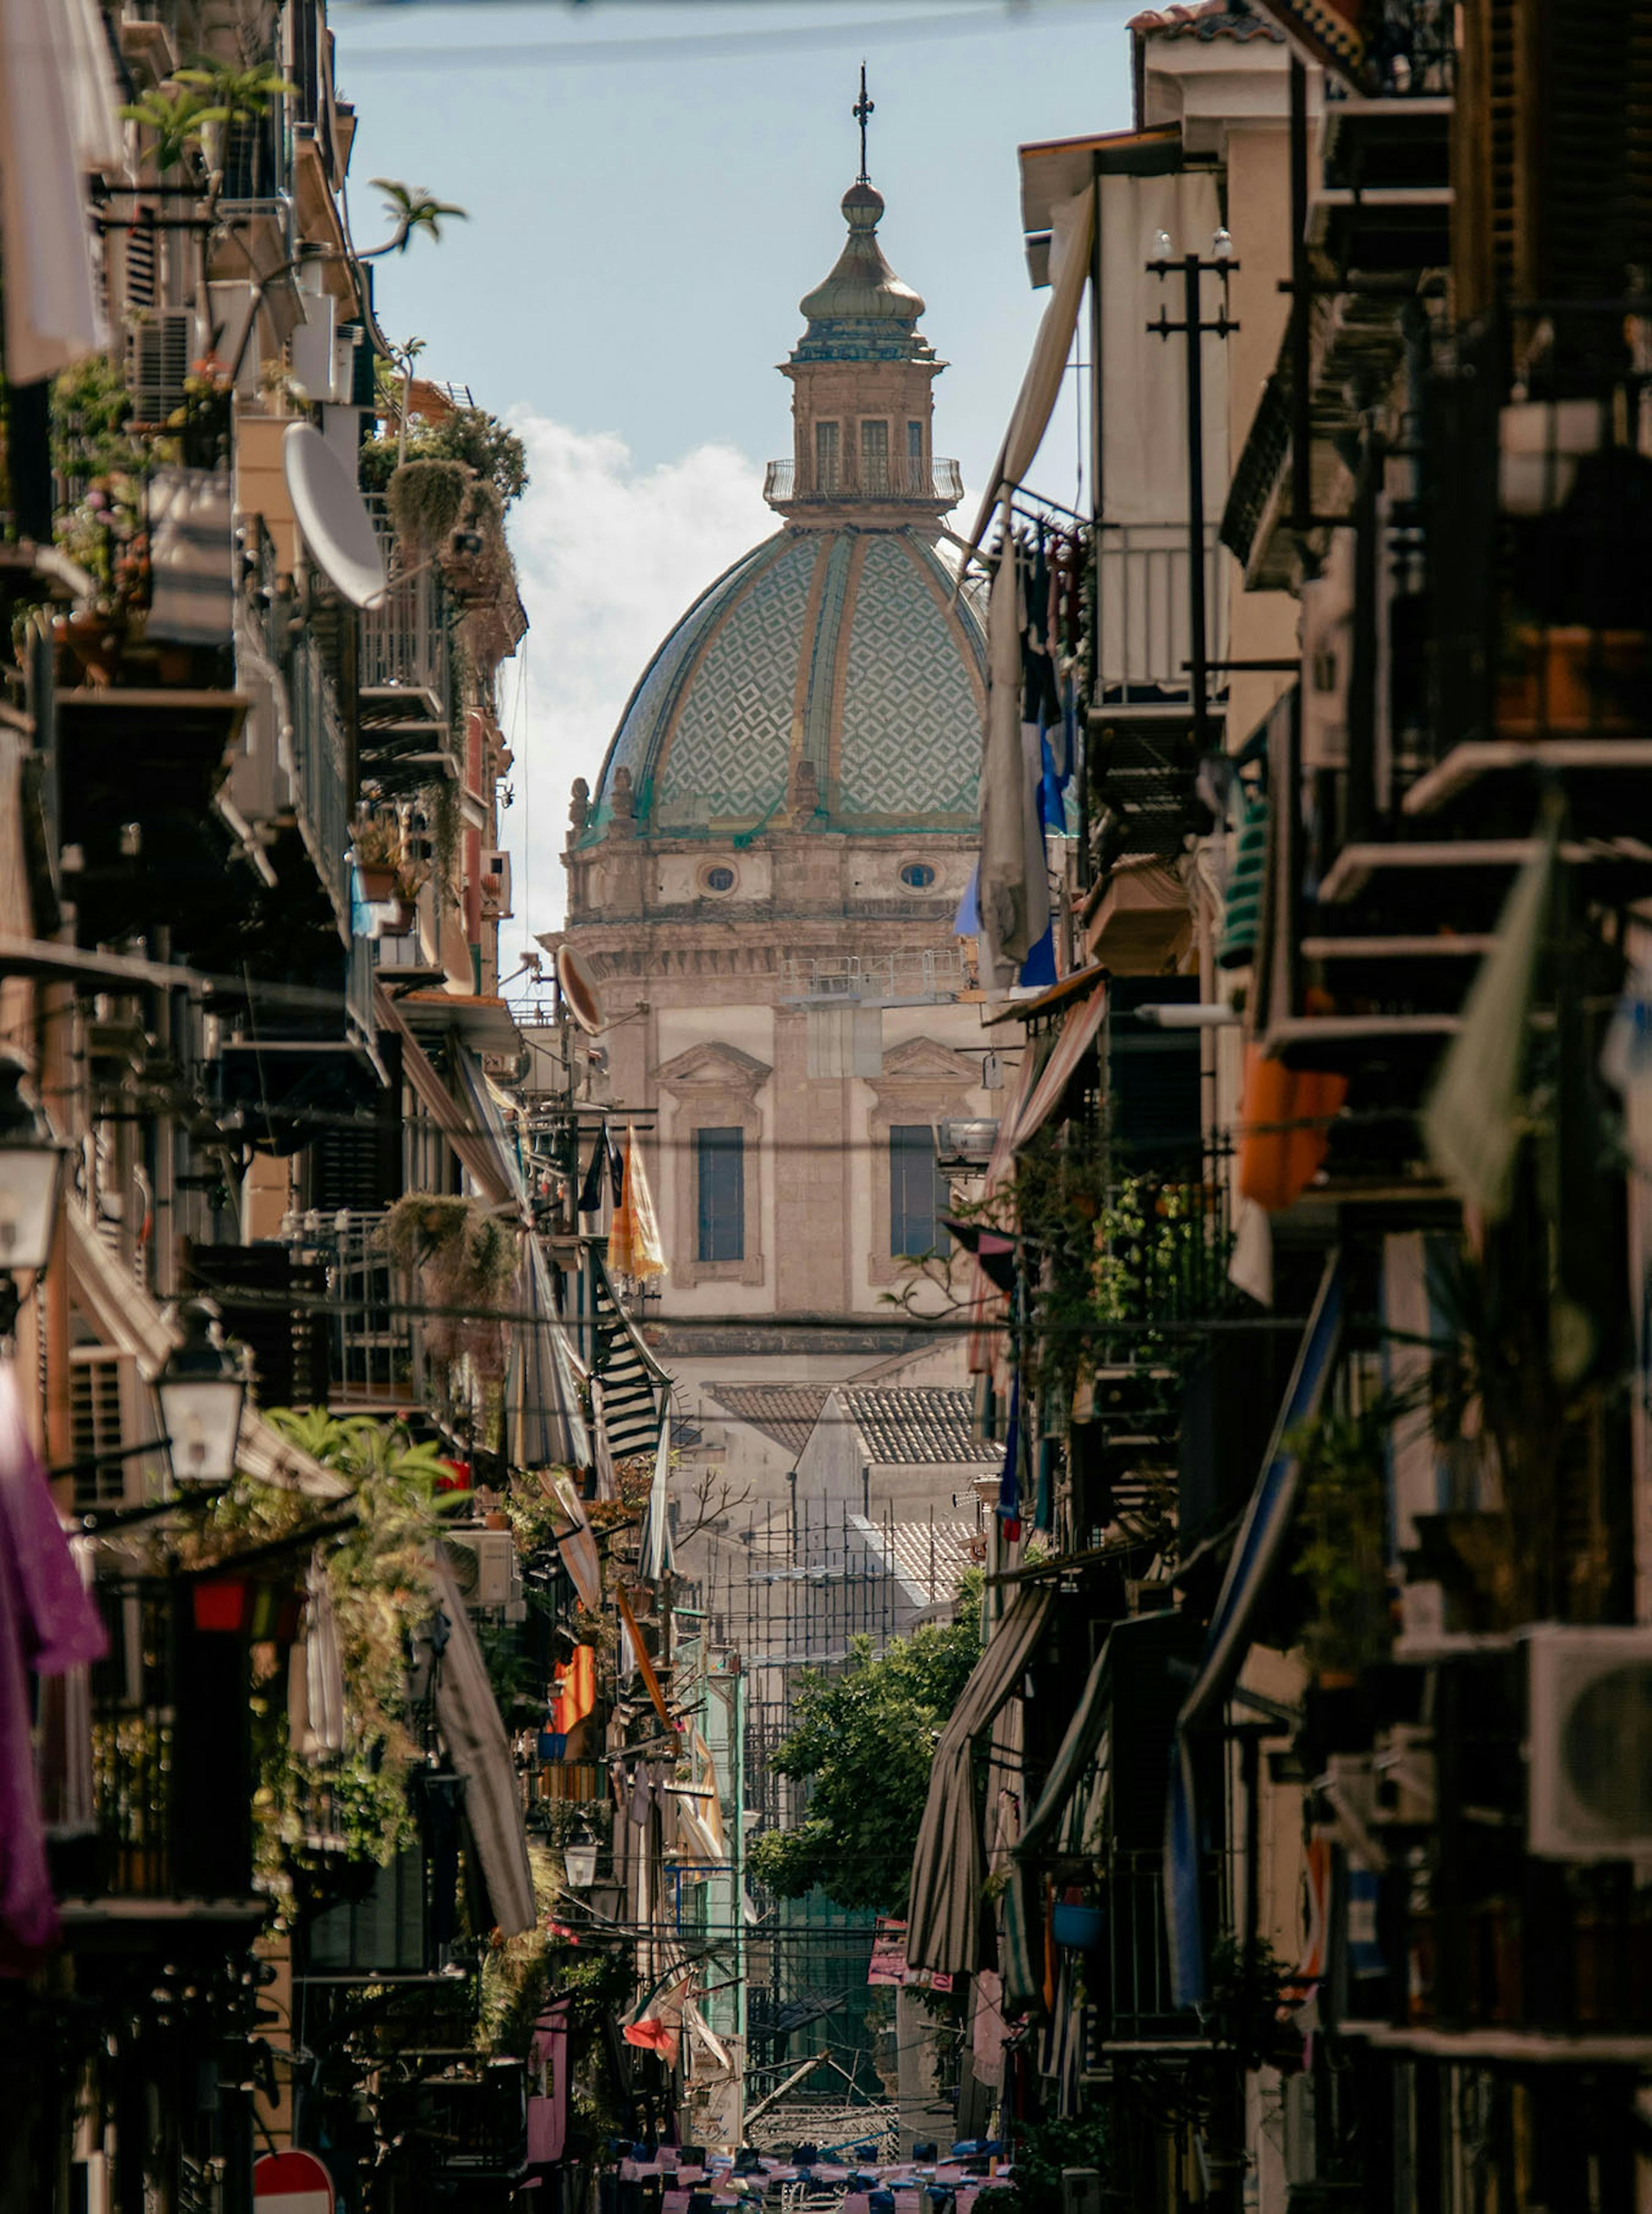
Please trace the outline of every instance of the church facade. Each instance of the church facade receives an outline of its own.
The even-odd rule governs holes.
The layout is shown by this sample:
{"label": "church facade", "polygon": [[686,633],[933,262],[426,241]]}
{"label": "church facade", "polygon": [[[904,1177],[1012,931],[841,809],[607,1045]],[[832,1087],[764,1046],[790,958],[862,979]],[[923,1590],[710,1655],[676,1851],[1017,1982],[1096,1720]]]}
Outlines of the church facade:
{"label": "church facade", "polygon": [[[792,388],[793,454],[769,466],[766,493],[781,527],[709,585],[659,647],[633,690],[592,789],[576,784],[568,847],[566,938],[600,982],[612,1098],[652,1125],[641,1138],[670,1267],[646,1309],[683,1401],[702,1415],[702,1449],[760,1464],[774,1456],[722,1430],[713,1391],[728,1380],[830,1381],[862,1372],[903,1344],[889,1296],[911,1282],[914,1257],[947,1247],[948,1182],[936,1159],[941,1126],[994,1115],[996,1060],[968,946],[952,928],[976,856],[984,646],[981,617],[941,553],[945,517],[960,494],[956,466],[932,450],[933,382],[944,366],[917,328],[924,302],[891,272],[878,239],[883,199],[863,177],[842,200],[848,235],[831,274],[800,303],[807,327],[783,370]],[[924,1381],[964,1380],[961,1354],[926,1355]]]}

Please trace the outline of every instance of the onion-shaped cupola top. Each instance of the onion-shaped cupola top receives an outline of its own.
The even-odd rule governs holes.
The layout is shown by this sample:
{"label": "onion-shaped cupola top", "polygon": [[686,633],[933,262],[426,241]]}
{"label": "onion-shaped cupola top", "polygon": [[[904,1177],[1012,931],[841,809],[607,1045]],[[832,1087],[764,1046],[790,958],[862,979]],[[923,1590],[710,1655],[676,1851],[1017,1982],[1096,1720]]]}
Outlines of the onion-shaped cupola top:
{"label": "onion-shaped cupola top", "polygon": [[804,297],[799,305],[809,326],[791,358],[793,364],[811,361],[895,360],[933,359],[933,350],[915,327],[926,309],[922,297],[895,274],[876,235],[886,205],[881,193],[866,180],[851,185],[841,203],[849,233],[839,259],[824,281]]}
{"label": "onion-shaped cupola top", "polygon": [[794,524],[933,526],[961,495],[956,463],[934,456],[932,439],[933,381],[945,366],[917,326],[926,306],[921,295],[894,273],[877,235],[886,203],[863,168],[841,202],[848,235],[833,270],[800,303],[807,327],[782,370],[793,387],[793,456],[770,467],[765,495],[781,515]]}

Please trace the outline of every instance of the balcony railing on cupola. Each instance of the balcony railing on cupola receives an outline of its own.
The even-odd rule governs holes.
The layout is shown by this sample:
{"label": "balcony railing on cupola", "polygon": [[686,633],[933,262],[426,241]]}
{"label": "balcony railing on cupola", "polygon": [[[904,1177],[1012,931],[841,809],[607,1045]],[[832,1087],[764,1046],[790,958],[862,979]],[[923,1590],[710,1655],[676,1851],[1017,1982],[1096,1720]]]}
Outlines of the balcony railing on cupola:
{"label": "balcony railing on cupola", "polygon": [[763,497],[775,507],[865,502],[907,502],[949,509],[963,497],[960,467],[954,459],[941,457],[916,458],[896,456],[874,459],[849,454],[833,467],[800,466],[793,457],[773,461],[768,464]]}

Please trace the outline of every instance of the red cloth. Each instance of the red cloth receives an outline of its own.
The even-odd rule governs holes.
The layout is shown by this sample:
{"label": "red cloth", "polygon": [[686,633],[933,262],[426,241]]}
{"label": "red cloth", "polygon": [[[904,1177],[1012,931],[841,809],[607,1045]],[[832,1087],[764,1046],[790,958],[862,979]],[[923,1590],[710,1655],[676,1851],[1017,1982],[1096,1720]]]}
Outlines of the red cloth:
{"label": "red cloth", "polygon": [[102,1656],[107,1642],[101,1619],[81,1576],[25,1426],[15,1367],[0,1361],[0,1974],[27,1974],[57,1942],[60,1924],[48,1877],[44,1829],[32,1738],[28,1674],[59,1675]]}

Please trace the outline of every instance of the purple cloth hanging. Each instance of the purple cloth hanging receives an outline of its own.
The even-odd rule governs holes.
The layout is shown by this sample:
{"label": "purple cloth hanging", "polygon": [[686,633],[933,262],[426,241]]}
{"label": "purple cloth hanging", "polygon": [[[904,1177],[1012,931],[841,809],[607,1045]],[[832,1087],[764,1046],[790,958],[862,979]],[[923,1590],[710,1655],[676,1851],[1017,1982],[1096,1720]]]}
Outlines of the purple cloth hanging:
{"label": "purple cloth hanging", "polygon": [[82,1579],[25,1424],[14,1363],[0,1360],[0,1975],[27,1975],[57,1942],[60,1924],[48,1877],[44,1828],[31,1732],[32,1706],[28,1675],[58,1675],[103,1656],[107,1643],[101,1617]]}

